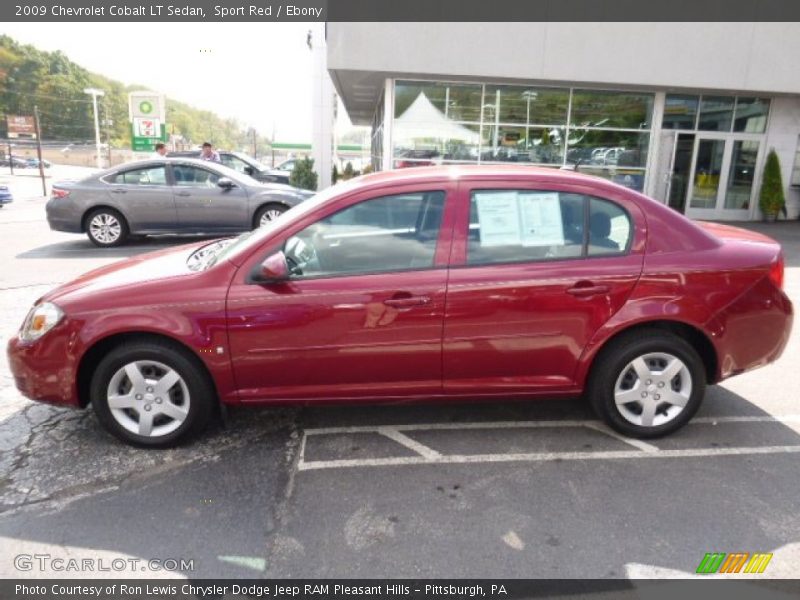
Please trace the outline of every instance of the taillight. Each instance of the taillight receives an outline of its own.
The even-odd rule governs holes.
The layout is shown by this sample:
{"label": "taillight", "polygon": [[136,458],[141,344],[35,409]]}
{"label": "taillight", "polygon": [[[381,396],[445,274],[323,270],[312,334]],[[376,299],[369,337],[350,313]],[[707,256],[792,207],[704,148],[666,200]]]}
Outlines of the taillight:
{"label": "taillight", "polygon": [[51,197],[54,199],[60,199],[68,196],[71,193],[67,190],[53,187],[51,191]]}
{"label": "taillight", "polygon": [[779,253],[770,267],[769,276],[774,285],[780,289],[783,289],[784,273],[784,258],[782,253]]}

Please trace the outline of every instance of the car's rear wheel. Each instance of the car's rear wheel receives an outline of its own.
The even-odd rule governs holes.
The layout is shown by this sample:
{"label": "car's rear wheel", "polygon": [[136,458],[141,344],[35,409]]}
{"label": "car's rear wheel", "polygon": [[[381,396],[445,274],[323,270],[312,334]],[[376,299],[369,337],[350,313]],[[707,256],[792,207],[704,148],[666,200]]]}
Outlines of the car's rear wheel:
{"label": "car's rear wheel", "polygon": [[128,237],[129,233],[129,228],[125,219],[119,212],[112,209],[105,208],[101,208],[93,211],[86,217],[85,228],[89,240],[95,245],[101,247],[112,247],[124,244]]}
{"label": "car's rear wheel", "polygon": [[620,433],[637,438],[651,438],[670,434],[685,425],[697,411],[704,395],[706,380],[703,362],[693,346],[678,336],[666,331],[647,329],[624,334],[603,350],[596,360],[587,384],[587,395],[595,411],[607,424]]}
{"label": "car's rear wheel", "polygon": [[188,353],[159,340],[121,344],[105,356],[97,366],[91,381],[90,398],[100,422],[115,436],[134,445],[150,447],[169,447],[201,431],[208,424],[214,404],[213,385],[204,371]]}
{"label": "car's rear wheel", "polygon": [[260,207],[256,214],[254,220],[254,227],[257,228],[265,225],[278,218],[278,217],[289,209],[285,206],[277,203],[273,203]]}

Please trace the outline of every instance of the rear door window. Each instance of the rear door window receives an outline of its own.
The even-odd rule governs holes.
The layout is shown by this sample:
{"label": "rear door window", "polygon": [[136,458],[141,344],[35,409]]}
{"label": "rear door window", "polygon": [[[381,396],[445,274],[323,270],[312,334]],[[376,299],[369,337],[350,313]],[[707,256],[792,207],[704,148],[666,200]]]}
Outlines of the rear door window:
{"label": "rear door window", "polygon": [[136,185],[167,185],[166,170],[164,166],[156,166],[130,170],[121,172],[115,175],[111,183],[115,184]]}
{"label": "rear door window", "polygon": [[632,230],[629,215],[620,206],[609,201],[580,194],[544,190],[505,189],[501,190],[473,190],[470,199],[470,214],[467,249],[467,264],[473,265],[537,261],[625,253],[628,248]]}

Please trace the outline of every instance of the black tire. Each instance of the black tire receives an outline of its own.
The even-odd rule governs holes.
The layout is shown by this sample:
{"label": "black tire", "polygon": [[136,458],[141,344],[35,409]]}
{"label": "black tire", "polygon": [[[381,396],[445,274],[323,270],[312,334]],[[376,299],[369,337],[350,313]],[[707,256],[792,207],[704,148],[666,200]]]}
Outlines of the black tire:
{"label": "black tire", "polygon": [[[84,229],[89,239],[95,246],[102,247],[114,247],[122,245],[128,240],[130,230],[126,220],[121,213],[113,209],[107,208],[98,208],[90,212],[86,217],[84,221]],[[92,230],[91,223],[96,217],[104,215],[116,220],[119,225],[120,231],[118,237],[111,241],[104,241],[95,237]]]}
{"label": "black tire", "polygon": [[[93,374],[90,385],[90,399],[98,419],[107,430],[122,441],[139,447],[160,448],[172,447],[197,435],[206,428],[217,404],[214,385],[210,377],[198,362],[197,358],[178,346],[161,340],[124,343],[111,350],[98,364]],[[187,416],[178,428],[168,433],[151,437],[134,433],[125,428],[114,416],[109,405],[107,391],[112,378],[122,367],[134,361],[155,361],[175,370],[182,379],[188,389],[190,401]]]}
{"label": "black tire", "polygon": [[[595,412],[605,423],[618,432],[634,438],[655,438],[670,434],[684,426],[696,413],[704,397],[706,382],[706,373],[702,359],[692,345],[680,337],[670,332],[657,329],[642,329],[621,335],[600,352],[593,365],[587,383],[586,394]],[[691,391],[688,395],[688,400],[682,410],[669,421],[660,425],[644,426],[627,420],[615,402],[615,389],[618,380],[631,362],[638,357],[654,353],[666,353],[678,358],[685,364],[691,378]]]}
{"label": "black tire", "polygon": [[261,226],[261,221],[265,214],[276,211],[280,214],[282,214],[288,210],[288,207],[279,203],[269,203],[259,208],[256,212],[253,221],[253,228],[256,229]]}

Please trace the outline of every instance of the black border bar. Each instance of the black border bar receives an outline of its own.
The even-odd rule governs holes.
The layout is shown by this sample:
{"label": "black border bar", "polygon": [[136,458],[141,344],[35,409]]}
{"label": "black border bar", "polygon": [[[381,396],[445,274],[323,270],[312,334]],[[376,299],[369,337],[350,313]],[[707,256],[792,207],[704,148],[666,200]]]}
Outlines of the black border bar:
{"label": "black border bar", "polygon": [[[0,20],[8,22],[223,22],[290,22],[294,21],[367,22],[542,22],[552,21],[573,22],[765,22],[800,21],[800,1],[796,0],[292,0],[287,1],[271,0],[3,0],[0,4]],[[228,9],[229,13],[226,17],[216,7]]]}

